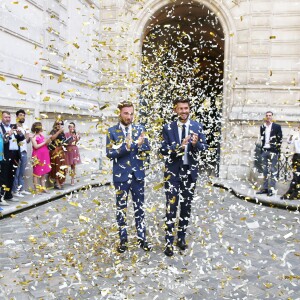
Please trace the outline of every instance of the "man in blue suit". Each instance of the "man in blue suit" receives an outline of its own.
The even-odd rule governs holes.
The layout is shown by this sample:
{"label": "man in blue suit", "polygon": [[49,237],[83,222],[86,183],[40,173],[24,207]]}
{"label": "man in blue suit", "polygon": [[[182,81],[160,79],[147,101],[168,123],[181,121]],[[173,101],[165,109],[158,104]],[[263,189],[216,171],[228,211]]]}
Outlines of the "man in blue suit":
{"label": "man in blue suit", "polygon": [[146,228],[144,218],[144,212],[143,208],[144,200],[144,185],[145,171],[144,162],[147,158],[147,154],[150,150],[148,140],[145,136],[145,129],[142,125],[133,125],[134,108],[132,102],[122,102],[117,106],[120,112],[119,117],[120,122],[116,125],[108,129],[107,142],[106,149],[107,157],[113,160],[113,181],[116,191],[116,200],[117,212],[116,216],[119,229],[120,243],[117,250],[120,254],[127,250],[127,225],[126,218],[127,202],[129,191],[131,191],[134,209],[135,221],[139,246],[146,251],[152,250],[146,239]]}
{"label": "man in blue suit", "polygon": [[190,110],[190,105],[187,99],[178,98],[174,102],[174,111],[178,116],[178,121],[174,121],[164,126],[162,134],[163,139],[160,151],[166,157],[164,178],[165,182],[166,206],[166,246],[164,252],[167,256],[173,256],[174,228],[178,206],[180,205],[180,209],[177,236],[177,246],[182,250],[188,249],[185,238],[191,212],[191,205],[194,194],[196,182],[198,175],[198,164],[200,157],[200,153],[207,149],[207,145],[205,136],[203,132],[203,128],[201,124],[189,118]]}

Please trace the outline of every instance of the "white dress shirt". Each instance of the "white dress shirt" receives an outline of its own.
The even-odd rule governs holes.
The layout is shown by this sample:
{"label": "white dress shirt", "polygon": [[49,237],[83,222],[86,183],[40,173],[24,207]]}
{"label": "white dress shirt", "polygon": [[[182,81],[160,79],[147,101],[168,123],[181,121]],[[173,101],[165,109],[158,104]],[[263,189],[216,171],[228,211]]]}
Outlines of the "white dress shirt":
{"label": "white dress shirt", "polygon": [[[120,126],[126,138],[126,136],[127,136],[125,128],[126,126],[121,123],[120,122]],[[131,123],[128,127],[127,125],[128,129],[128,134],[130,134],[132,138],[132,127]]]}
{"label": "white dress shirt", "polygon": [[[185,137],[187,137],[189,132],[190,120],[188,119],[186,123],[183,123],[179,121],[177,122],[178,128],[178,133],[180,142],[182,139],[182,126],[184,125],[186,126],[185,131]],[[188,158],[187,145],[185,145],[184,150],[184,154],[182,158],[183,162],[184,165],[188,165]]]}
{"label": "white dress shirt", "polygon": [[29,130],[28,128],[24,126],[25,127],[21,126],[23,127],[19,127],[19,128],[23,134],[25,138],[24,140],[19,143],[20,147],[20,152],[27,152],[28,148],[27,150],[27,145],[26,134],[27,132],[28,134]]}
{"label": "white dress shirt", "polygon": [[269,125],[265,124],[265,143],[264,148],[268,149],[271,148],[270,143],[270,137],[272,126],[273,123],[272,123]]}

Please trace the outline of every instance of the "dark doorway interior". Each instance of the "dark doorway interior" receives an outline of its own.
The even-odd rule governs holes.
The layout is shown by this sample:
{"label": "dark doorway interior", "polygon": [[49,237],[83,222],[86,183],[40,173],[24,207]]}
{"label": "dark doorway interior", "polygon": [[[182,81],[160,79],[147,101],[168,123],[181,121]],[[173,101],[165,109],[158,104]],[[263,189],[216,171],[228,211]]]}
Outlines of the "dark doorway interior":
{"label": "dark doorway interior", "polygon": [[146,126],[152,136],[161,131],[161,126],[173,118],[172,107],[172,102],[176,97],[181,96],[189,98],[192,104],[192,118],[203,123],[210,149],[209,153],[203,157],[206,169],[210,167],[211,173],[218,176],[221,130],[224,54],[224,34],[220,23],[216,15],[203,5],[195,3],[180,4],[170,4],[159,11],[151,21],[148,26],[145,34],[142,52],[142,74],[141,103],[141,120]]}

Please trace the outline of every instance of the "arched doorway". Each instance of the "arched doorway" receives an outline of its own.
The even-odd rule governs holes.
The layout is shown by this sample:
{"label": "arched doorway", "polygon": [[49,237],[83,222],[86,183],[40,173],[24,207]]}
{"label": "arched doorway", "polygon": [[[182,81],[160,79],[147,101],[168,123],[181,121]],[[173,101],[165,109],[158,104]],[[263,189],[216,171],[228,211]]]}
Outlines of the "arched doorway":
{"label": "arched doorway", "polygon": [[209,154],[204,157],[206,169],[208,166],[213,174],[218,175],[219,171],[221,128],[224,68],[224,33],[218,17],[204,5],[197,2],[179,3],[174,2],[164,6],[153,16],[144,33],[142,52],[142,84],[140,96],[141,104],[141,118],[151,134],[160,130],[162,125],[172,119],[172,102],[176,97],[181,96],[189,98],[191,102],[193,118],[203,123],[210,149]]}

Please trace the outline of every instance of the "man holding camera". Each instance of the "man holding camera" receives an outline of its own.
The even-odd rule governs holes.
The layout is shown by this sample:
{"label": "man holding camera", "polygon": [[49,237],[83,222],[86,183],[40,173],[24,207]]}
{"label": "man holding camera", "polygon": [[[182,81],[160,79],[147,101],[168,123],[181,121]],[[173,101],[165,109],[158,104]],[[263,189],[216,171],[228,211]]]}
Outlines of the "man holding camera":
{"label": "man holding camera", "polygon": [[25,138],[20,129],[15,125],[10,124],[11,120],[10,112],[6,111],[2,111],[2,121],[0,125],[0,132],[2,135],[4,143],[3,155],[3,159],[0,163],[1,170],[0,171],[0,182],[1,188],[0,197],[0,205],[9,205],[5,200],[18,201],[13,199],[12,190],[14,179],[15,172],[18,166],[20,158],[20,154],[19,143],[25,139]]}

